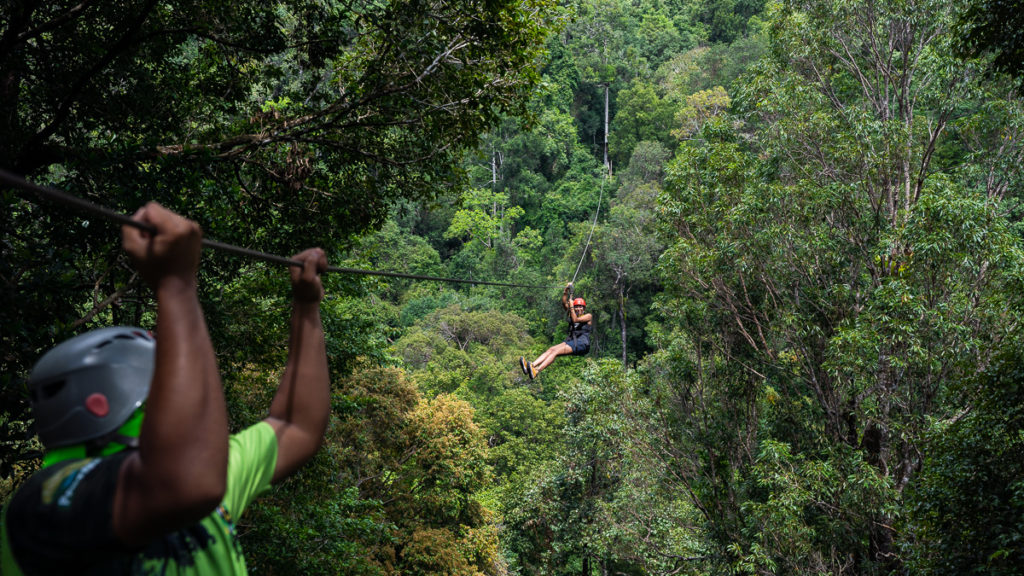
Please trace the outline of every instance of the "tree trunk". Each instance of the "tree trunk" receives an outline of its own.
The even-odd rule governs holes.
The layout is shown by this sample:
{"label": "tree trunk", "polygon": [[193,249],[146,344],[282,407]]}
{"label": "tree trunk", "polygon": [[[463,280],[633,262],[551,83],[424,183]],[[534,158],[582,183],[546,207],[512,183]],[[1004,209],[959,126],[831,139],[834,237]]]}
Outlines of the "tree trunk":
{"label": "tree trunk", "polygon": [[627,367],[627,337],[626,316],[624,306],[624,293],[621,284],[618,288],[617,298],[618,302],[617,312],[620,326],[620,333],[622,352],[622,361],[624,371]]}
{"label": "tree trunk", "polygon": [[604,152],[604,165],[607,172],[611,172],[608,155],[608,142],[609,120],[609,83],[604,83],[605,93],[604,127],[604,140],[603,144]]}
{"label": "tree trunk", "polygon": [[[492,145],[492,157],[491,161],[492,177],[492,192],[495,190],[497,181],[497,152]],[[492,218],[497,219],[498,208],[496,199],[492,203]],[[489,248],[492,248],[492,239],[488,238],[485,245]],[[502,234],[501,224],[499,224],[499,234]]]}

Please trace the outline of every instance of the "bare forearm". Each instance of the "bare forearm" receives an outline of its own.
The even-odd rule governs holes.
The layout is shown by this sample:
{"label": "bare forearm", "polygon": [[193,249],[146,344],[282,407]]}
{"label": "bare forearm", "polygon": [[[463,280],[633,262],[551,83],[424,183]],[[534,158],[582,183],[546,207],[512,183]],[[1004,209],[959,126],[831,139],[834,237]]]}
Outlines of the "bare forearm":
{"label": "bare forearm", "polygon": [[214,510],[225,491],[228,447],[226,410],[220,378],[197,294],[197,273],[200,259],[202,233],[198,224],[170,211],[152,201],[134,213],[131,219],[148,224],[146,228],[122,226],[122,243],[139,273],[156,292],[158,304],[156,358],[147,401],[146,414],[139,437],[139,450],[129,453],[121,465],[114,500],[112,524],[122,542],[134,546],[143,544],[155,536],[193,523]]}
{"label": "bare forearm", "polygon": [[270,416],[294,424],[309,423],[313,429],[325,427],[326,415],[322,414],[329,392],[325,342],[318,304],[296,303],[292,310],[289,355],[280,386],[271,405]]}
{"label": "bare forearm", "polygon": [[279,388],[270,407],[269,420],[278,435],[279,450],[278,465],[274,477],[275,481],[287,476],[314,454],[319,447],[326,429],[329,415],[330,395],[329,372],[326,356],[325,338],[318,303],[306,302],[296,302],[293,306],[289,355]]}
{"label": "bare forearm", "polygon": [[228,427],[221,380],[193,280],[168,279],[158,286],[157,349],[154,379],[147,405],[147,415],[140,441],[140,454],[146,467],[165,478],[184,476],[183,480],[191,484],[208,480],[222,483],[226,472],[228,444]]}
{"label": "bare forearm", "polygon": [[122,541],[131,545],[140,545],[157,535],[192,524],[212,511],[223,496],[226,485],[228,434],[224,399],[215,359],[193,282],[174,280],[158,284],[157,339],[155,367],[137,453],[130,456],[121,469],[114,509],[114,527]]}

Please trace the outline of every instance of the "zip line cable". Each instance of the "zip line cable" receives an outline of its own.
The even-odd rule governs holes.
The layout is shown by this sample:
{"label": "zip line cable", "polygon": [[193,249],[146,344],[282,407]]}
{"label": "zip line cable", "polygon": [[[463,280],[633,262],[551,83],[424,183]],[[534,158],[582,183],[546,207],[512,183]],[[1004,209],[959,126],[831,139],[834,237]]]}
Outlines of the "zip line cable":
{"label": "zip line cable", "polygon": [[[152,233],[156,233],[156,229],[146,223],[134,220],[126,215],[92,203],[59,190],[30,182],[21,177],[0,169],[0,182],[22,190],[32,192],[41,197],[121,224],[131,226]],[[351,268],[334,266],[329,266],[326,271],[350,274],[394,277],[418,280],[525,288],[550,288],[553,286],[543,286],[461,279]],[[300,267],[302,263],[292,259],[240,247],[203,238],[202,245],[212,249],[268,262]]]}
{"label": "zip line cable", "polygon": [[572,279],[571,284],[575,284],[578,274],[581,268],[591,241],[592,236],[595,229],[603,198],[603,193],[604,185],[607,179],[607,171],[601,182],[599,201],[594,216],[593,222],[579,263]]}

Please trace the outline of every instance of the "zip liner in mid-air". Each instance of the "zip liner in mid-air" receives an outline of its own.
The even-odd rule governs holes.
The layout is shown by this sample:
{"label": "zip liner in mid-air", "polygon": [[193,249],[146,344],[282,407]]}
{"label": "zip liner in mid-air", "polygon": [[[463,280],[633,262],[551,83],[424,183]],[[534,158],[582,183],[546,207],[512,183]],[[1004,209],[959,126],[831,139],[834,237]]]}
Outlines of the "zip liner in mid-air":
{"label": "zip liner in mid-air", "polygon": [[551,364],[556,357],[563,355],[573,355],[582,356],[588,354],[590,347],[590,336],[593,326],[593,314],[585,312],[586,304],[584,299],[580,297],[573,298],[571,294],[573,283],[578,275],[591,241],[598,217],[603,198],[604,178],[601,184],[598,204],[583,252],[572,281],[568,282],[563,291],[561,302],[569,317],[568,332],[566,340],[549,348],[531,363],[521,356],[519,360],[521,369],[531,380],[536,378],[539,372]]}
{"label": "zip liner in mid-air", "polygon": [[531,379],[535,379],[538,373],[550,364],[557,357],[563,355],[586,355],[590,348],[590,337],[593,315],[585,312],[586,304],[582,297],[571,298],[570,293],[572,286],[571,282],[566,285],[562,295],[562,305],[566,310],[569,316],[568,335],[566,340],[549,348],[532,362],[526,361],[525,357],[520,357],[520,366],[523,372]]}
{"label": "zip liner in mid-air", "polygon": [[[569,314],[569,333],[565,341],[550,348],[532,362],[527,362],[524,357],[520,357],[520,366],[524,373],[532,379],[558,356],[567,354],[584,355],[589,352],[592,327],[592,314],[585,312],[586,303],[583,298],[569,298],[573,282],[569,281],[563,291],[562,304]],[[148,226],[125,215],[94,204],[53,188],[32,183],[21,177],[0,169],[0,183],[34,194],[51,201],[105,218],[118,223],[152,231]],[[511,283],[480,281],[348,268],[330,266],[326,271],[356,274],[387,276],[434,281],[529,288],[543,288],[540,286],[530,286]],[[203,246],[260,260],[293,266],[301,265],[297,262],[278,256],[217,242],[203,238]],[[592,237],[603,198],[604,181],[602,180],[601,193],[590,232],[574,277],[574,282],[580,270]]]}

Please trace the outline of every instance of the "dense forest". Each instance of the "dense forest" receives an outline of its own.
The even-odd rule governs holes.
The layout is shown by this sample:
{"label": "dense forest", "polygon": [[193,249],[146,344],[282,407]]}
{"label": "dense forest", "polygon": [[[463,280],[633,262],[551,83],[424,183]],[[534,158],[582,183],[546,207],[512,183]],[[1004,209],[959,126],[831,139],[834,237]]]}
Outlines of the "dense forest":
{"label": "dense forest", "polygon": [[[321,245],[334,266],[472,282],[329,272],[323,309],[332,379],[332,417],[325,446],[301,472],[260,499],[238,525],[252,574],[443,575],[1011,575],[1024,567],[1024,112],[1021,2],[817,0],[294,0],[54,1],[12,0],[0,6],[0,169],[125,214],[152,199],[198,221],[209,239],[281,256]],[[128,264],[116,225],[9,185],[0,189],[0,502],[41,464],[24,383],[39,354],[72,334],[113,323],[154,328],[153,298]],[[200,288],[235,430],[263,418],[287,344],[288,278],[281,264],[208,250],[203,255]],[[570,280],[596,319],[590,354],[562,356],[533,380],[518,365],[566,337],[561,290]]]}

